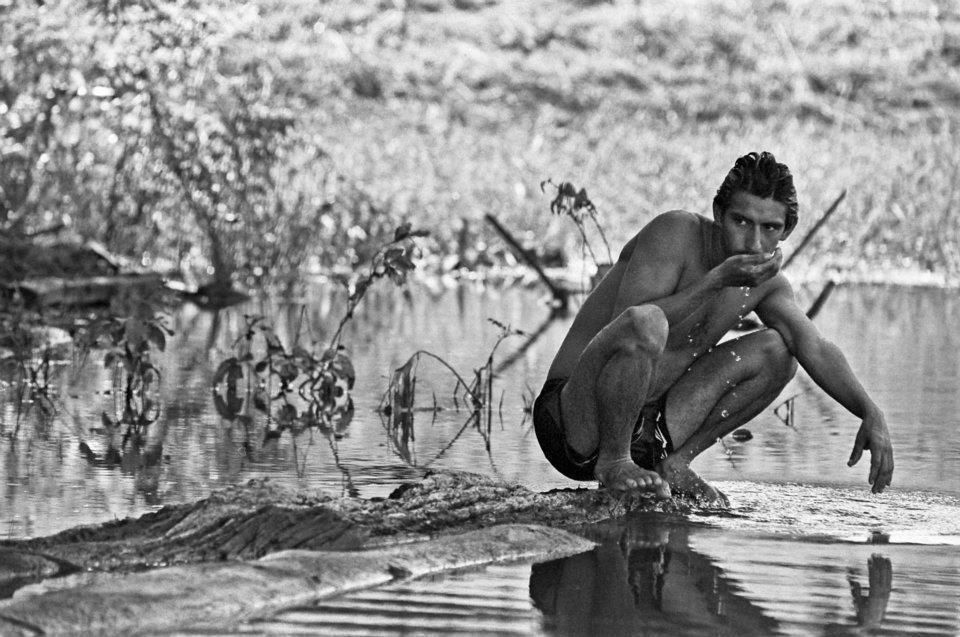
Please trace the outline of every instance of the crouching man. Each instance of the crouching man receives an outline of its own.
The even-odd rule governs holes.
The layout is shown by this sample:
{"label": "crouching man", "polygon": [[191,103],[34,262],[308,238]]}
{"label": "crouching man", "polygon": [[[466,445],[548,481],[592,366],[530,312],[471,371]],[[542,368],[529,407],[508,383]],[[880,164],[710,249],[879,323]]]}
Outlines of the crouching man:
{"label": "crouching man", "polygon": [[[796,194],[790,170],[766,152],[739,157],[713,199],[713,220],[681,210],[659,214],[625,245],[616,264],[584,302],[553,361],[533,411],[536,434],[547,459],[563,474],[577,480],[596,480],[611,490],[647,489],[664,498],[681,491],[705,503],[727,505],[726,498],[689,469],[690,462],[719,439],[766,409],[796,372],[798,362],[820,387],[862,421],[847,465],[853,466],[866,448],[872,453],[868,482],[877,493],[890,484],[894,466],[892,448],[884,416],[865,391],[837,346],[824,339],[795,301],[792,288],[780,270],[782,256],[778,245],[794,229],[799,215]],[[754,310],[766,328],[718,345],[725,333]]]}

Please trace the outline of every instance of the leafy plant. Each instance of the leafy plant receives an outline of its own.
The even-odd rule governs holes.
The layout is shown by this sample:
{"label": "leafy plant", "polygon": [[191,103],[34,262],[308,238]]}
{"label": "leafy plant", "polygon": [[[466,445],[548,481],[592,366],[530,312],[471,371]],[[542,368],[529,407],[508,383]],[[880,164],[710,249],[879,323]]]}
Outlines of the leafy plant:
{"label": "leafy plant", "polygon": [[581,236],[582,246],[590,255],[595,265],[600,265],[595,252],[588,239],[585,220],[589,219],[597,230],[605,248],[607,256],[607,263],[613,263],[612,253],[604,232],[597,218],[597,211],[584,188],[577,189],[572,182],[562,182],[556,185],[550,178],[540,183],[541,192],[546,192],[545,187],[548,183],[556,189],[556,195],[549,205],[552,214],[568,216],[575,224]]}
{"label": "leafy plant", "polygon": [[397,286],[402,286],[406,281],[407,274],[416,267],[411,259],[414,246],[413,239],[429,236],[429,231],[412,229],[412,225],[407,221],[395,229],[393,239],[377,251],[367,272],[363,274],[350,286],[347,309],[336,330],[330,344],[331,350],[339,347],[340,338],[344,327],[353,316],[354,312],[374,281],[388,276]]}
{"label": "leafy plant", "polygon": [[114,408],[112,414],[102,412],[102,422],[107,429],[124,428],[123,445],[132,437],[138,441],[146,428],[158,419],[160,411],[158,396],[162,375],[153,362],[154,351],[162,352],[166,349],[167,338],[175,333],[167,326],[165,314],[157,309],[158,300],[152,290],[133,290],[113,298],[109,313],[78,329],[75,339],[81,351],[81,360],[86,359],[92,349],[104,349],[103,366],[113,374],[113,388]]}
{"label": "leafy plant", "polygon": [[[341,342],[343,330],[373,283],[385,276],[401,287],[406,281],[407,275],[415,266],[412,259],[416,239],[429,235],[427,231],[413,229],[408,222],[394,229],[393,239],[377,250],[367,271],[348,284],[347,308],[328,344],[307,349],[297,343],[288,349],[262,316],[246,316],[245,330],[234,343],[237,354],[224,360],[218,367],[212,379],[214,405],[221,417],[230,421],[239,420],[249,427],[253,422],[251,411],[255,408],[277,423],[277,431],[291,430],[294,434],[313,427],[326,432],[342,430],[352,417],[353,405],[350,394],[356,379],[355,369]],[[245,378],[246,386],[240,387]]]}
{"label": "leafy plant", "polygon": [[[235,342],[238,354],[223,361],[218,367],[212,379],[214,404],[218,413],[227,420],[239,420],[248,426],[253,422],[249,407],[256,408],[277,421],[280,430],[290,430],[296,433],[310,427],[328,428],[333,420],[352,410],[352,401],[348,395],[355,381],[355,374],[351,360],[340,349],[325,349],[317,353],[295,344],[289,351],[262,316],[245,316],[246,330]],[[264,346],[261,356],[254,356],[256,340],[262,340]],[[240,384],[246,377],[246,388]]]}

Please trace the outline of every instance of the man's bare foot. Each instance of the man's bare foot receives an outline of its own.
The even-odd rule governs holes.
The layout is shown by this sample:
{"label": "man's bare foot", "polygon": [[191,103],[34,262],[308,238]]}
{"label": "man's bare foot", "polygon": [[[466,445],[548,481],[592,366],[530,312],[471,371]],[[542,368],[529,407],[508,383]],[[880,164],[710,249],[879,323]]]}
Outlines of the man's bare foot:
{"label": "man's bare foot", "polygon": [[658,498],[665,499],[669,498],[671,494],[669,485],[658,473],[640,468],[628,458],[607,463],[598,462],[594,473],[595,477],[603,487],[613,490],[623,491],[635,489],[653,492]]}
{"label": "man's bare foot", "polygon": [[670,485],[674,492],[686,495],[694,499],[698,504],[726,508],[730,506],[729,500],[726,495],[706,482],[684,463],[678,462],[670,462],[669,457],[658,466],[657,471],[662,478]]}

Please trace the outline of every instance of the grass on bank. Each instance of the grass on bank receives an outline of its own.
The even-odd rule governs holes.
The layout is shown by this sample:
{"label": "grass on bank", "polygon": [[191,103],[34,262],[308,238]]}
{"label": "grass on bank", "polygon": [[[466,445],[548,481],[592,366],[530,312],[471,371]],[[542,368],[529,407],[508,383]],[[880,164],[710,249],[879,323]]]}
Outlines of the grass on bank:
{"label": "grass on bank", "polygon": [[489,212],[536,248],[579,255],[577,230],[567,220],[553,216],[538,184],[548,178],[586,187],[615,249],[656,213],[675,207],[709,214],[711,196],[738,154],[766,148],[794,169],[801,202],[800,237],[842,189],[850,195],[798,264],[844,271],[913,268],[960,280],[959,223],[956,216],[960,87],[960,9],[948,0],[885,1],[735,0],[667,3],[583,0],[287,0],[191,0],[82,4],[56,0],[0,4],[0,73],[0,233],[70,232],[156,267],[177,269],[220,284],[238,280],[253,288],[296,279],[306,270],[362,264],[390,229],[405,221],[431,230],[441,255],[501,246],[482,218]]}
{"label": "grass on bank", "polygon": [[587,187],[615,244],[620,244],[659,211],[677,207],[709,214],[710,199],[735,157],[750,150],[769,149],[794,170],[802,208],[799,237],[844,187],[850,192],[843,206],[798,264],[841,269],[912,268],[960,276],[960,226],[955,185],[960,164],[957,107],[960,102],[960,9],[950,2],[916,2],[776,0],[655,3],[542,0],[536,2],[411,0],[323,3],[258,0],[258,28],[237,40],[227,56],[240,66],[259,60],[270,69],[271,87],[298,105],[305,127],[319,133],[338,170],[356,179],[395,213],[431,227],[442,242],[453,244],[463,218],[481,241],[497,241],[483,226],[482,214],[492,212],[532,243],[562,246],[576,255],[576,231],[561,219],[552,219],[537,185],[543,178],[568,179]]}

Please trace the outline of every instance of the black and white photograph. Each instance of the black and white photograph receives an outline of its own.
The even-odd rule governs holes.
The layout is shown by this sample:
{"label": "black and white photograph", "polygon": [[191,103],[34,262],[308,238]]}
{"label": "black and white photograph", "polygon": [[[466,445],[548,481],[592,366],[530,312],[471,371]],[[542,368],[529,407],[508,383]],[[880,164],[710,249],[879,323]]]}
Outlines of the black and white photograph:
{"label": "black and white photograph", "polygon": [[659,636],[960,635],[960,3],[948,0],[0,0],[0,635]]}

